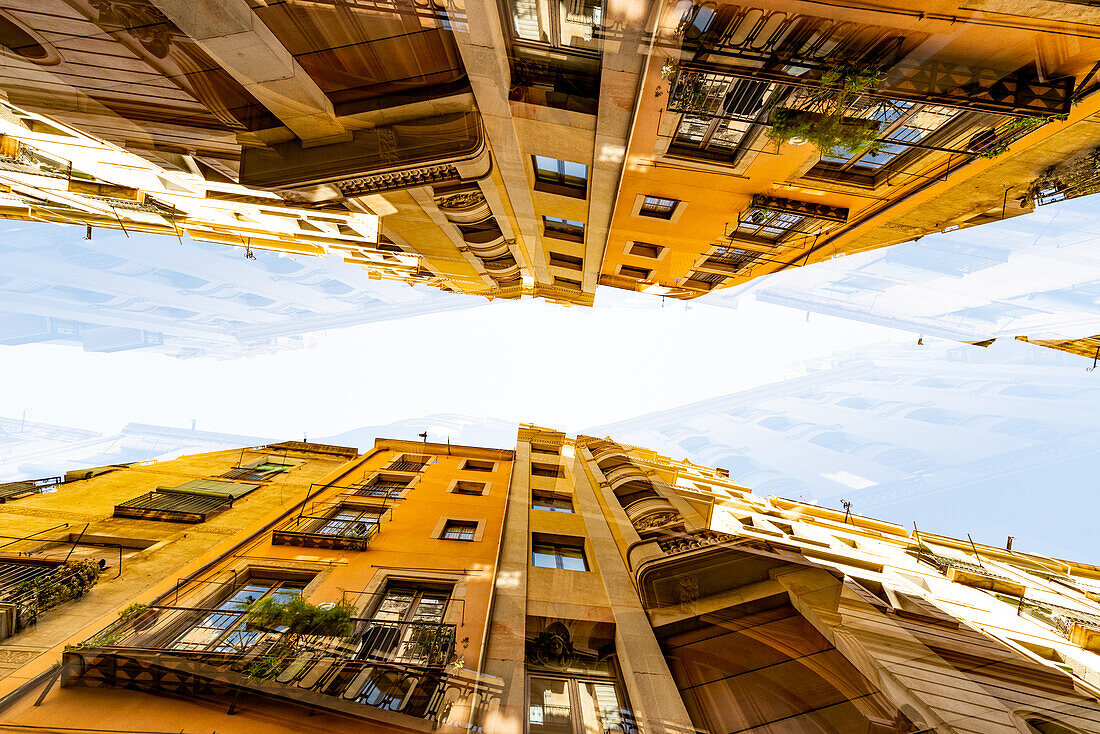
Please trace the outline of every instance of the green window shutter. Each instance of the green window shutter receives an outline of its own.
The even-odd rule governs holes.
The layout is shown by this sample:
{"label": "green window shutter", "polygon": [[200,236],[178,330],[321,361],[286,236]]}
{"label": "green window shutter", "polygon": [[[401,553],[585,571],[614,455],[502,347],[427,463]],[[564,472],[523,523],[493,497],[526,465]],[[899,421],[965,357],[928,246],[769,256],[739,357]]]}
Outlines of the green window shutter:
{"label": "green window shutter", "polygon": [[237,498],[241,497],[257,489],[261,485],[202,479],[189,481],[176,487],[158,487],[157,492],[168,492]]}

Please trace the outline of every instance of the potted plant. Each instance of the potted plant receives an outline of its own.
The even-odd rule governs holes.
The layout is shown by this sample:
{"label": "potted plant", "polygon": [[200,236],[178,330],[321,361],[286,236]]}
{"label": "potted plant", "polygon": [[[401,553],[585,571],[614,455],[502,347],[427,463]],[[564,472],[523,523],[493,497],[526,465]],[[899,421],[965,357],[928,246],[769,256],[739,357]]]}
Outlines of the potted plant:
{"label": "potted plant", "polygon": [[833,150],[842,149],[853,155],[876,152],[881,146],[878,141],[879,123],[873,120],[845,117],[846,111],[856,99],[877,87],[883,77],[882,70],[843,63],[824,71],[817,83],[802,97],[799,107],[778,107],[770,114],[768,137],[779,145],[795,139],[811,143],[823,155]]}

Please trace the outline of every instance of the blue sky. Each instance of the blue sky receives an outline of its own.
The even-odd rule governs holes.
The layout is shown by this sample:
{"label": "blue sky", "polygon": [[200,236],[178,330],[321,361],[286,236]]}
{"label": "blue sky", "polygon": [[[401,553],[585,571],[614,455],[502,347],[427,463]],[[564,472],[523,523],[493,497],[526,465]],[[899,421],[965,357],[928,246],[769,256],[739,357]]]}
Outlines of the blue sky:
{"label": "blue sky", "polygon": [[[905,249],[867,253],[783,273],[691,303],[602,288],[593,309],[567,308],[535,300],[462,303],[435,313],[310,332],[286,349],[232,358],[202,357],[181,359],[144,348],[106,354],[48,342],[0,347],[0,415],[112,433],[133,422],[258,436],[320,438],[413,417],[447,413],[511,422],[531,422],[574,432],[798,377],[854,354],[913,356],[913,347],[922,335],[934,362],[952,342],[930,335],[926,329],[937,312],[966,312],[965,328],[1011,336],[1016,326],[1036,335],[1098,333],[1097,311],[1100,214],[1094,197],[1043,208],[1033,215],[961,232],[934,235],[901,248],[920,248],[967,270],[956,274],[937,265],[914,266]],[[1029,511],[1036,497],[1058,495],[1060,504],[1077,502],[1088,469],[1076,458],[1021,473],[1004,482],[882,509],[891,519],[956,532],[963,528],[991,542],[1015,528],[1043,549],[1100,555],[1100,546],[1080,522],[1069,529],[1081,542],[1059,542],[1067,521],[1061,514]],[[47,245],[76,235],[53,225],[2,224],[8,253],[32,240]],[[372,302],[371,285],[355,267],[332,261],[307,265],[356,289],[346,297]],[[4,277],[48,279],[48,262],[39,251],[21,274],[19,257],[8,257]],[[1085,372],[1089,360],[1060,356],[1059,374],[1086,388],[1100,378]],[[1010,369],[996,362],[1033,354],[1036,346],[1002,341],[988,369]],[[850,286],[869,277],[890,282],[874,294]],[[185,241],[182,259],[209,257],[209,248]],[[133,251],[167,247],[164,239],[126,242]],[[978,268],[966,264],[976,251],[987,261]],[[278,291],[280,274],[272,272],[266,286]],[[172,257],[179,263],[182,245],[172,240]],[[96,316],[94,303],[87,305],[89,320]]]}

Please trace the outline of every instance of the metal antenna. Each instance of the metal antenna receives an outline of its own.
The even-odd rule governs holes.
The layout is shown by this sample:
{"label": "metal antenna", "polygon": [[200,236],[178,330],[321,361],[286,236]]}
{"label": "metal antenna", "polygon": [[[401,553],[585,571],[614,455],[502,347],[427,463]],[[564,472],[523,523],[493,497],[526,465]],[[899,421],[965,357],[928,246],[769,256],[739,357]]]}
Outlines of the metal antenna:
{"label": "metal antenna", "polygon": [[967,533],[968,539],[971,545],[972,549],[980,567],[984,569],[984,566],[981,561],[980,555],[969,533]]}
{"label": "metal antenna", "polygon": [[844,522],[848,524],[850,517],[850,508],[852,503],[849,501],[841,499],[841,503],[845,510],[845,515]]}

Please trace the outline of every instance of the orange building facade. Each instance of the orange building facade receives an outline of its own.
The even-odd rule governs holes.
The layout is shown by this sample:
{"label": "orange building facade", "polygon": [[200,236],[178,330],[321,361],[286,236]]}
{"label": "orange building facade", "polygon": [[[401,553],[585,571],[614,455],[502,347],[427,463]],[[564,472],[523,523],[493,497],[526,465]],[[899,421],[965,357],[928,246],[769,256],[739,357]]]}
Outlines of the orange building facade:
{"label": "orange building facade", "polygon": [[[94,472],[38,491],[11,492],[0,510],[14,517],[78,507],[89,518],[83,538],[43,528],[2,558],[3,568],[54,565],[29,586],[42,604],[32,609],[2,576],[0,610],[15,608],[17,624],[0,643],[0,660],[21,649],[31,655],[0,678],[0,730],[53,732],[474,731],[514,734],[635,734],[651,732],[1068,734],[1100,733],[1100,567],[926,533],[802,502],[759,496],[730,482],[727,473],[603,439],[523,425],[513,450],[382,439],[369,451],[293,442]],[[87,559],[101,572],[66,599],[57,590],[76,587],[64,571]],[[137,489],[144,478],[153,491],[122,501],[103,493]],[[108,526],[124,560],[117,569],[106,541]],[[160,539],[131,553],[137,538]],[[97,500],[108,515],[93,520]]]}

